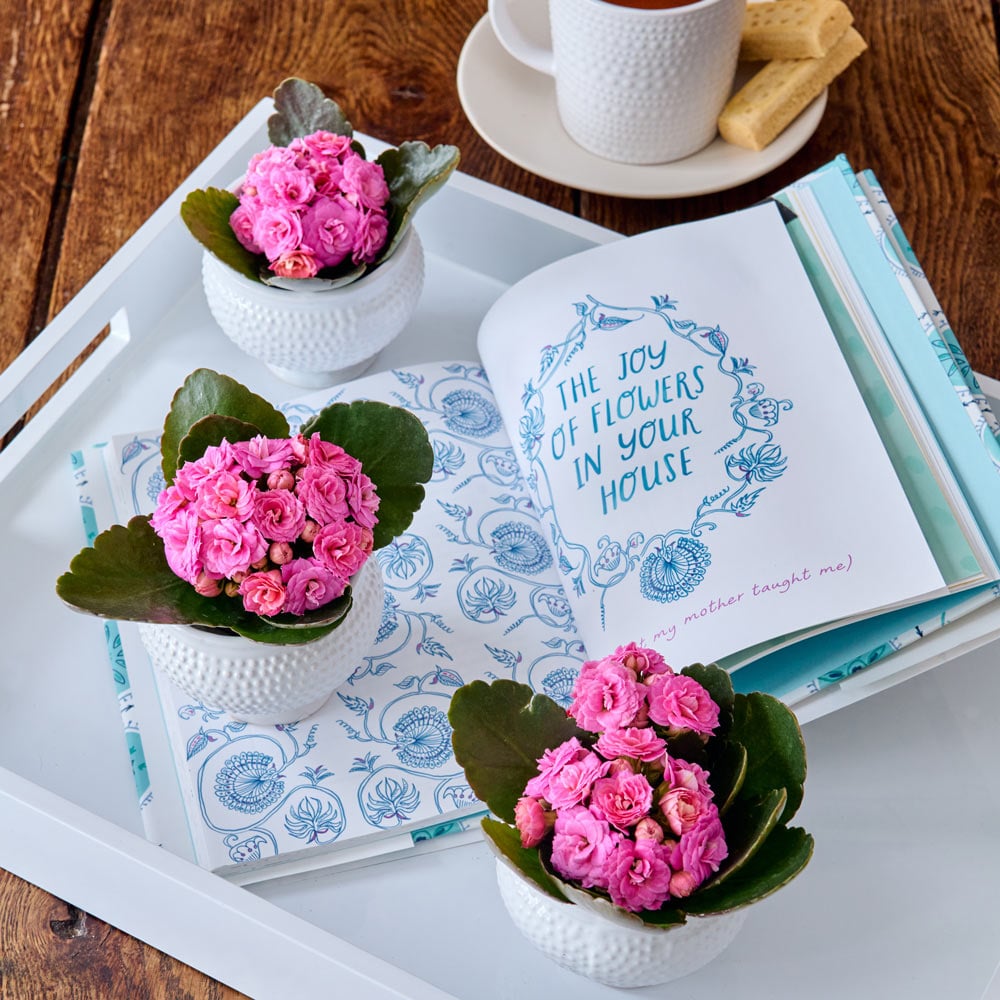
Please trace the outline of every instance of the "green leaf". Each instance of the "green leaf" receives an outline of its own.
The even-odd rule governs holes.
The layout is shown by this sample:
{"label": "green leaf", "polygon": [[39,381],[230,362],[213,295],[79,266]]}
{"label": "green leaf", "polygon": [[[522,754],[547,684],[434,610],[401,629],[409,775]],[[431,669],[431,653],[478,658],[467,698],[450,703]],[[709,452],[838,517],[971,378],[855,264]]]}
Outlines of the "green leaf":
{"label": "green leaf", "polygon": [[218,415],[234,417],[260,428],[261,433],[270,438],[281,438],[289,436],[290,430],[286,418],[268,402],[230,377],[202,368],[192,372],[175,394],[165,421],[161,444],[161,462],[165,480],[168,484],[172,483],[177,469],[180,443],[198,421],[207,416]]}
{"label": "green leaf", "polygon": [[796,812],[802,800],[806,771],[806,758],[804,742],[797,720],[787,706],[771,696],[758,692],[747,695],[737,695],[735,700],[733,724],[729,734],[730,738],[739,742],[746,748],[748,756],[747,774],[741,794],[750,797],[760,796],[773,789],[784,788],[787,792],[787,803],[780,822],[785,825]]}
{"label": "green leaf", "polygon": [[320,130],[351,137],[354,130],[336,102],[326,97],[320,87],[299,78],[288,78],[277,87],[273,94],[276,111],[268,120],[268,134],[271,144],[278,146],[288,146],[293,139],[305,136]]}
{"label": "green leaf", "polygon": [[350,586],[344,594],[319,608],[309,610],[298,616],[287,614],[279,615],[269,618],[268,622],[276,628],[286,630],[306,629],[324,625],[332,625],[334,629],[341,624],[353,605],[353,599]]}
{"label": "green leaf", "polygon": [[563,903],[570,905],[568,900],[559,890],[558,885],[543,867],[537,849],[526,849],[521,846],[519,833],[515,828],[489,817],[484,817],[481,822],[488,846],[497,854],[509,862],[544,892]]}
{"label": "green leaf", "polygon": [[719,872],[710,879],[708,884],[718,884],[734,876],[749,860],[761,846],[778,824],[778,819],[785,806],[786,797],[784,788],[770,791],[758,799],[738,799],[728,811],[725,826],[725,832],[728,855]]}
{"label": "green leaf", "polygon": [[196,460],[205,454],[207,447],[218,446],[224,439],[232,443],[238,441],[247,441],[263,432],[256,425],[250,424],[237,418],[214,414],[197,420],[181,440],[178,447],[177,467],[182,467],[186,462]]}
{"label": "green leaf", "polygon": [[324,441],[337,444],[362,463],[364,472],[375,484],[380,500],[377,523],[374,529],[374,548],[381,548],[408,528],[425,495],[423,484],[429,480],[433,467],[433,451],[424,426],[414,414],[405,409],[374,401],[357,401],[352,403],[338,403],[326,408],[303,425],[302,432],[306,437],[318,432]]}
{"label": "green leaf", "polygon": [[225,264],[251,280],[258,281],[261,255],[254,255],[239,242],[229,222],[230,216],[239,204],[238,198],[231,192],[216,188],[191,191],[181,205],[180,214],[190,232],[203,246]]}
{"label": "green leaf", "polygon": [[125,526],[114,525],[97,536],[92,547],[83,549],[70,563],[69,571],[58,578],[56,588],[58,595],[68,604],[78,609],[104,618],[163,623],[188,624],[210,616],[210,600],[197,594],[191,585],[174,574],[166,561],[162,542],[152,529],[148,517],[134,517]]}
{"label": "green leaf", "polygon": [[581,734],[573,721],[559,705],[543,695],[536,695],[528,685],[501,679],[488,684],[480,680],[464,685],[453,694],[448,715],[453,730],[452,741],[456,760],[463,769],[476,796],[487,804],[493,813],[508,822],[514,822],[514,809],[527,781],[537,773],[537,761],[545,751]]}
{"label": "green leaf", "polygon": [[813,837],[800,828],[777,827],[754,855],[730,880],[700,889],[685,900],[685,910],[690,914],[707,914],[728,911],[759,901],[786,885],[805,868],[813,853],[814,844]]}
{"label": "green leaf", "polygon": [[456,146],[438,145],[433,148],[422,142],[404,142],[397,148],[385,150],[375,161],[382,167],[390,192],[389,228],[385,246],[380,256],[380,261],[388,258],[400,243],[418,207],[444,185],[459,163],[460,155]]}
{"label": "green leaf", "polygon": [[710,784],[714,793],[714,801],[720,814],[724,816],[740,792],[746,777],[748,755],[742,744],[723,738],[710,742],[707,769],[710,775]]}
{"label": "green leaf", "polygon": [[174,574],[166,561],[162,542],[152,529],[147,516],[131,518],[127,525],[114,525],[97,536],[93,546],[81,550],[72,560],[68,571],[56,581],[56,593],[70,606],[102,618],[153,623],[197,625],[212,628],[226,628],[256,641],[274,644],[301,644],[328,634],[336,625],[310,623],[307,627],[296,630],[281,628],[245,610],[240,601],[225,597],[209,598],[199,595],[190,584]]}

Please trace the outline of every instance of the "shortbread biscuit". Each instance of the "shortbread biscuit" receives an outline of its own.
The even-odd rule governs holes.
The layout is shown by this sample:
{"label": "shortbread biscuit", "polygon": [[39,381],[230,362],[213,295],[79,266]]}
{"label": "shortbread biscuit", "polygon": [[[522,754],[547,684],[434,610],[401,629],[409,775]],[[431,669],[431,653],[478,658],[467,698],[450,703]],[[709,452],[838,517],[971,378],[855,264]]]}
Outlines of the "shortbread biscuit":
{"label": "shortbread biscuit", "polygon": [[837,76],[868,47],[862,37],[852,26],[825,56],[821,58],[793,60],[773,60],[760,69],[726,104],[719,119],[719,131],[725,140],[736,145],[755,150],[762,150],[787,127],[823,90]]}
{"label": "shortbread biscuit", "polygon": [[767,61],[779,59],[819,58],[825,56],[853,22],[853,15],[843,0],[774,0],[774,2],[753,3],[748,6],[741,38],[740,61]]}

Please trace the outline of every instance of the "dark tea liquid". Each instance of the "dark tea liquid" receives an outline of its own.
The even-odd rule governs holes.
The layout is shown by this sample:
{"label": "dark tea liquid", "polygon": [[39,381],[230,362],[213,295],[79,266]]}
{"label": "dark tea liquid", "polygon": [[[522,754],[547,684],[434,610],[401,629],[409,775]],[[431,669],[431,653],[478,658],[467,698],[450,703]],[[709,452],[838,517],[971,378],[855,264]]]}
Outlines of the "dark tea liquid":
{"label": "dark tea liquid", "polygon": [[604,0],[604,2],[620,6],[647,9],[660,9],[682,7],[699,1],[697,0]]}

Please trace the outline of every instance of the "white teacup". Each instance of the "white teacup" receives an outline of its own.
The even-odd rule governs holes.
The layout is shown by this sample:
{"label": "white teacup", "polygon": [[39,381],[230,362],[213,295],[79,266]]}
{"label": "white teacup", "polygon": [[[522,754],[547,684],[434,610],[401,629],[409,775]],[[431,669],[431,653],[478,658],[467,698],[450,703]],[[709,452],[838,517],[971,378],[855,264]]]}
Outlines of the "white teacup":
{"label": "white teacup", "polygon": [[[717,133],[717,118],[730,94],[734,80],[746,0],[695,0],[680,6],[648,9],[622,5],[627,0],[548,0],[552,47],[537,43],[522,25],[525,0],[488,0],[492,27],[503,47],[520,62],[554,77],[559,115],[568,134],[587,151],[612,160],[640,164],[662,163],[686,157],[710,143]],[[545,0],[526,0],[540,6]]]}

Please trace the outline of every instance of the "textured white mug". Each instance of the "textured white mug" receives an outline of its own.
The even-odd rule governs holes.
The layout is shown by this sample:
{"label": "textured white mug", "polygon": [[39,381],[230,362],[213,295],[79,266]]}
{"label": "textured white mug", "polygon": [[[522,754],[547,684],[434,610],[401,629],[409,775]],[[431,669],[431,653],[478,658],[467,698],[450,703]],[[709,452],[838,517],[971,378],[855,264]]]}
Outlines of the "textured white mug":
{"label": "textured white mug", "polygon": [[489,0],[489,15],[494,32],[505,49],[520,62],[554,77],[559,116],[568,134],[583,148],[606,159],[639,164],[663,163],[686,157],[710,143],[716,135],[718,116],[730,94],[734,79],[746,0],[696,0],[683,6],[651,9],[623,6],[604,0],[549,0],[551,48],[537,43],[519,24],[517,0]]}

